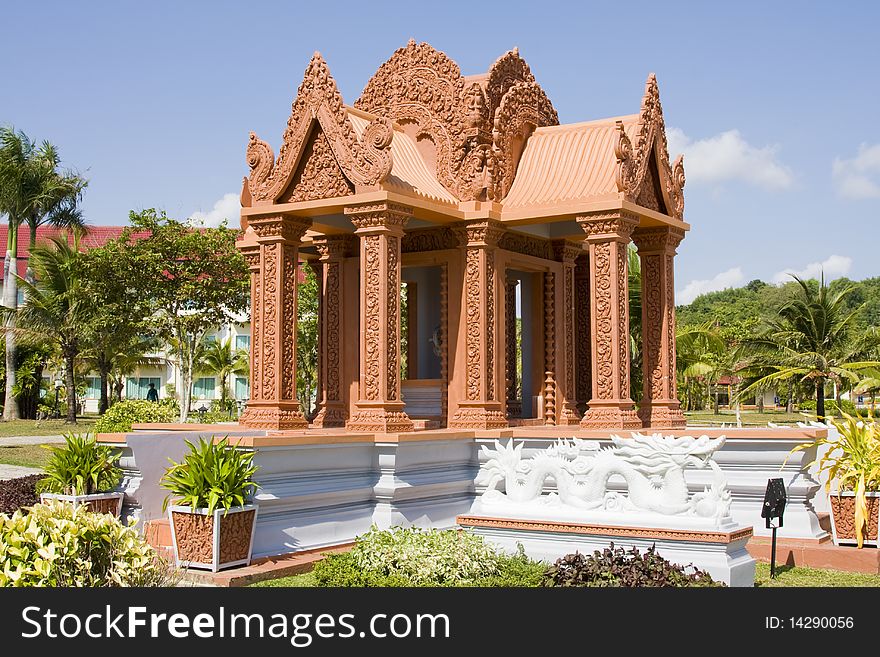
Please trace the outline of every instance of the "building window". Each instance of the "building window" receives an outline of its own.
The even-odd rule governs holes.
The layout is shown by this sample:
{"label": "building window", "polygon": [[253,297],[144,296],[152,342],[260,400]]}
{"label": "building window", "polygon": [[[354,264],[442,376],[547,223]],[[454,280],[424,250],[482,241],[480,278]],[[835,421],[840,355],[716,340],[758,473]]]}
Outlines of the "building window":
{"label": "building window", "polygon": [[237,335],[235,339],[235,348],[244,350],[249,352],[250,342],[250,335]]}
{"label": "building window", "polygon": [[249,400],[249,382],[247,378],[238,376],[235,379],[235,398],[238,400]]}
{"label": "building window", "polygon": [[149,388],[151,382],[159,393],[160,387],[160,377],[129,377],[126,381],[126,399],[146,399]]}
{"label": "building window", "polygon": [[99,377],[94,377],[90,376],[86,378],[86,389],[85,398],[90,399],[100,399],[101,387]]}
{"label": "building window", "polygon": [[215,395],[216,381],[215,377],[201,377],[194,382],[193,389],[193,399],[214,399]]}
{"label": "building window", "polygon": [[205,335],[203,339],[203,342],[206,346],[211,344],[217,342],[217,335],[215,334],[211,334],[209,335]]}

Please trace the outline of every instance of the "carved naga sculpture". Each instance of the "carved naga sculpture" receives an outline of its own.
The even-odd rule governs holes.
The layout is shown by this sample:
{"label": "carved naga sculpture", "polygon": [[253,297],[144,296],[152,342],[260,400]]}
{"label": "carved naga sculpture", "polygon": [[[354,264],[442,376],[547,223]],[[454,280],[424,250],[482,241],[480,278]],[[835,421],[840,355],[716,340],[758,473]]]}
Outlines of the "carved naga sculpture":
{"label": "carved naga sculpture", "polygon": [[[600,449],[596,442],[578,439],[560,440],[529,458],[522,458],[523,443],[495,441],[495,449],[481,448],[488,459],[481,467],[488,485],[481,500],[491,504],[557,503],[583,509],[601,509],[618,512],[642,511],[668,515],[689,515],[719,519],[729,514],[731,498],[724,475],[711,456],[726,442],[724,436],[712,439],[705,435],[698,438],[689,436],[678,438],[659,434],[645,435],[634,433],[630,439],[611,436],[613,446]],[[690,496],[684,474],[687,467],[712,469],[715,481],[702,492]],[[608,489],[609,480],[616,475],[626,481],[628,495],[624,496]],[[542,495],[547,478],[556,481],[556,495]]]}

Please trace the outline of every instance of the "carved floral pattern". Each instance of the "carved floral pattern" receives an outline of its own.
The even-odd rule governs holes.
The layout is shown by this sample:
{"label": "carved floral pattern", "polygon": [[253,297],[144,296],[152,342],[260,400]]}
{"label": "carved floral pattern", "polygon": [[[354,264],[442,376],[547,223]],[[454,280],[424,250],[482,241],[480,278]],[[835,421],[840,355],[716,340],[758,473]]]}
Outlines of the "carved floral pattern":
{"label": "carved floral pattern", "polygon": [[511,188],[518,164],[521,140],[527,137],[534,128],[559,124],[557,112],[541,87],[536,82],[517,82],[506,92],[494,114],[493,133],[493,149],[496,158],[494,180],[495,186],[493,198],[498,199],[504,198]]}
{"label": "carved floral pattern", "polygon": [[480,276],[480,250],[470,247],[466,252],[465,283],[467,324],[466,334],[466,399],[471,400],[478,400],[480,396],[480,380],[482,371],[481,354],[481,341]]}
{"label": "carved floral pattern", "polygon": [[443,227],[424,229],[414,230],[406,233],[402,239],[401,246],[402,253],[421,252],[425,252],[457,248],[458,242],[452,229]]}
{"label": "carved floral pattern", "polygon": [[281,326],[282,331],[281,384],[281,400],[296,400],[296,379],[295,372],[296,352],[297,302],[297,248],[284,245],[283,250],[283,269],[282,288],[283,292]]}
{"label": "carved floral pattern", "polygon": [[386,350],[387,376],[386,383],[387,387],[386,394],[387,399],[391,401],[399,401],[399,351],[400,335],[399,314],[400,294],[399,271],[399,238],[395,236],[387,236],[387,296],[386,306],[387,312]]}
{"label": "carved floral pattern", "polygon": [[262,337],[261,369],[262,373],[262,398],[268,400],[277,399],[276,374],[277,310],[278,295],[277,274],[278,259],[276,253],[283,247],[276,242],[263,246],[263,311],[264,323]]}
{"label": "carved floral pattern", "polygon": [[583,415],[592,393],[592,369],[590,327],[590,299],[589,256],[585,254],[578,257],[575,268],[575,311],[576,351],[576,397],[578,411]]}
{"label": "carved floral pattern", "polygon": [[382,338],[380,331],[379,287],[380,283],[380,243],[381,237],[377,235],[370,235],[361,237],[363,244],[363,256],[365,264],[364,305],[364,340],[365,352],[363,361],[364,365],[364,398],[371,401],[380,399],[380,342]]}
{"label": "carved floral pattern", "polygon": [[300,163],[289,187],[279,198],[278,202],[296,202],[319,199],[347,196],[354,193],[354,187],[343,174],[332,153],[331,147],[322,131],[316,128],[305,146]]}
{"label": "carved floral pattern", "polygon": [[597,379],[594,383],[597,399],[612,399],[614,395],[614,359],[612,351],[612,317],[611,268],[611,242],[596,243],[594,247],[594,290],[596,314],[595,323],[596,328],[594,357],[597,363],[596,368]]}

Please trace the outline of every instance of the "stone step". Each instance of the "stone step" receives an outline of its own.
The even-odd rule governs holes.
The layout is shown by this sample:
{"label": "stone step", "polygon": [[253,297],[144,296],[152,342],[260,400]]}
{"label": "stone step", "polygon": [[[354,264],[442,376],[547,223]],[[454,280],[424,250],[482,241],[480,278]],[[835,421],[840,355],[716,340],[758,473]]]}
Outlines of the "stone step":
{"label": "stone step", "polygon": [[[830,537],[820,540],[798,539],[777,539],[776,565],[808,567],[874,574],[880,574],[880,551],[875,547],[866,547],[859,549],[853,546],[835,546]],[[747,548],[752,557],[761,562],[769,563],[772,545],[770,537],[756,537],[749,540]]]}

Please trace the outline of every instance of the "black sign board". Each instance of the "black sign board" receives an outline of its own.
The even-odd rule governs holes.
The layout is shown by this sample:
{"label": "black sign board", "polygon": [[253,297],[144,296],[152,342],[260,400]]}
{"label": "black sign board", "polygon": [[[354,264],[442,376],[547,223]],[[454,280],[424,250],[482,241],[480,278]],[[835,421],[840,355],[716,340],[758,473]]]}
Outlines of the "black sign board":
{"label": "black sign board", "polygon": [[778,518],[778,523],[777,527],[783,527],[783,515],[787,499],[785,486],[782,478],[777,478],[768,480],[761,513],[761,517],[766,519],[766,527],[771,529],[771,519]]}

